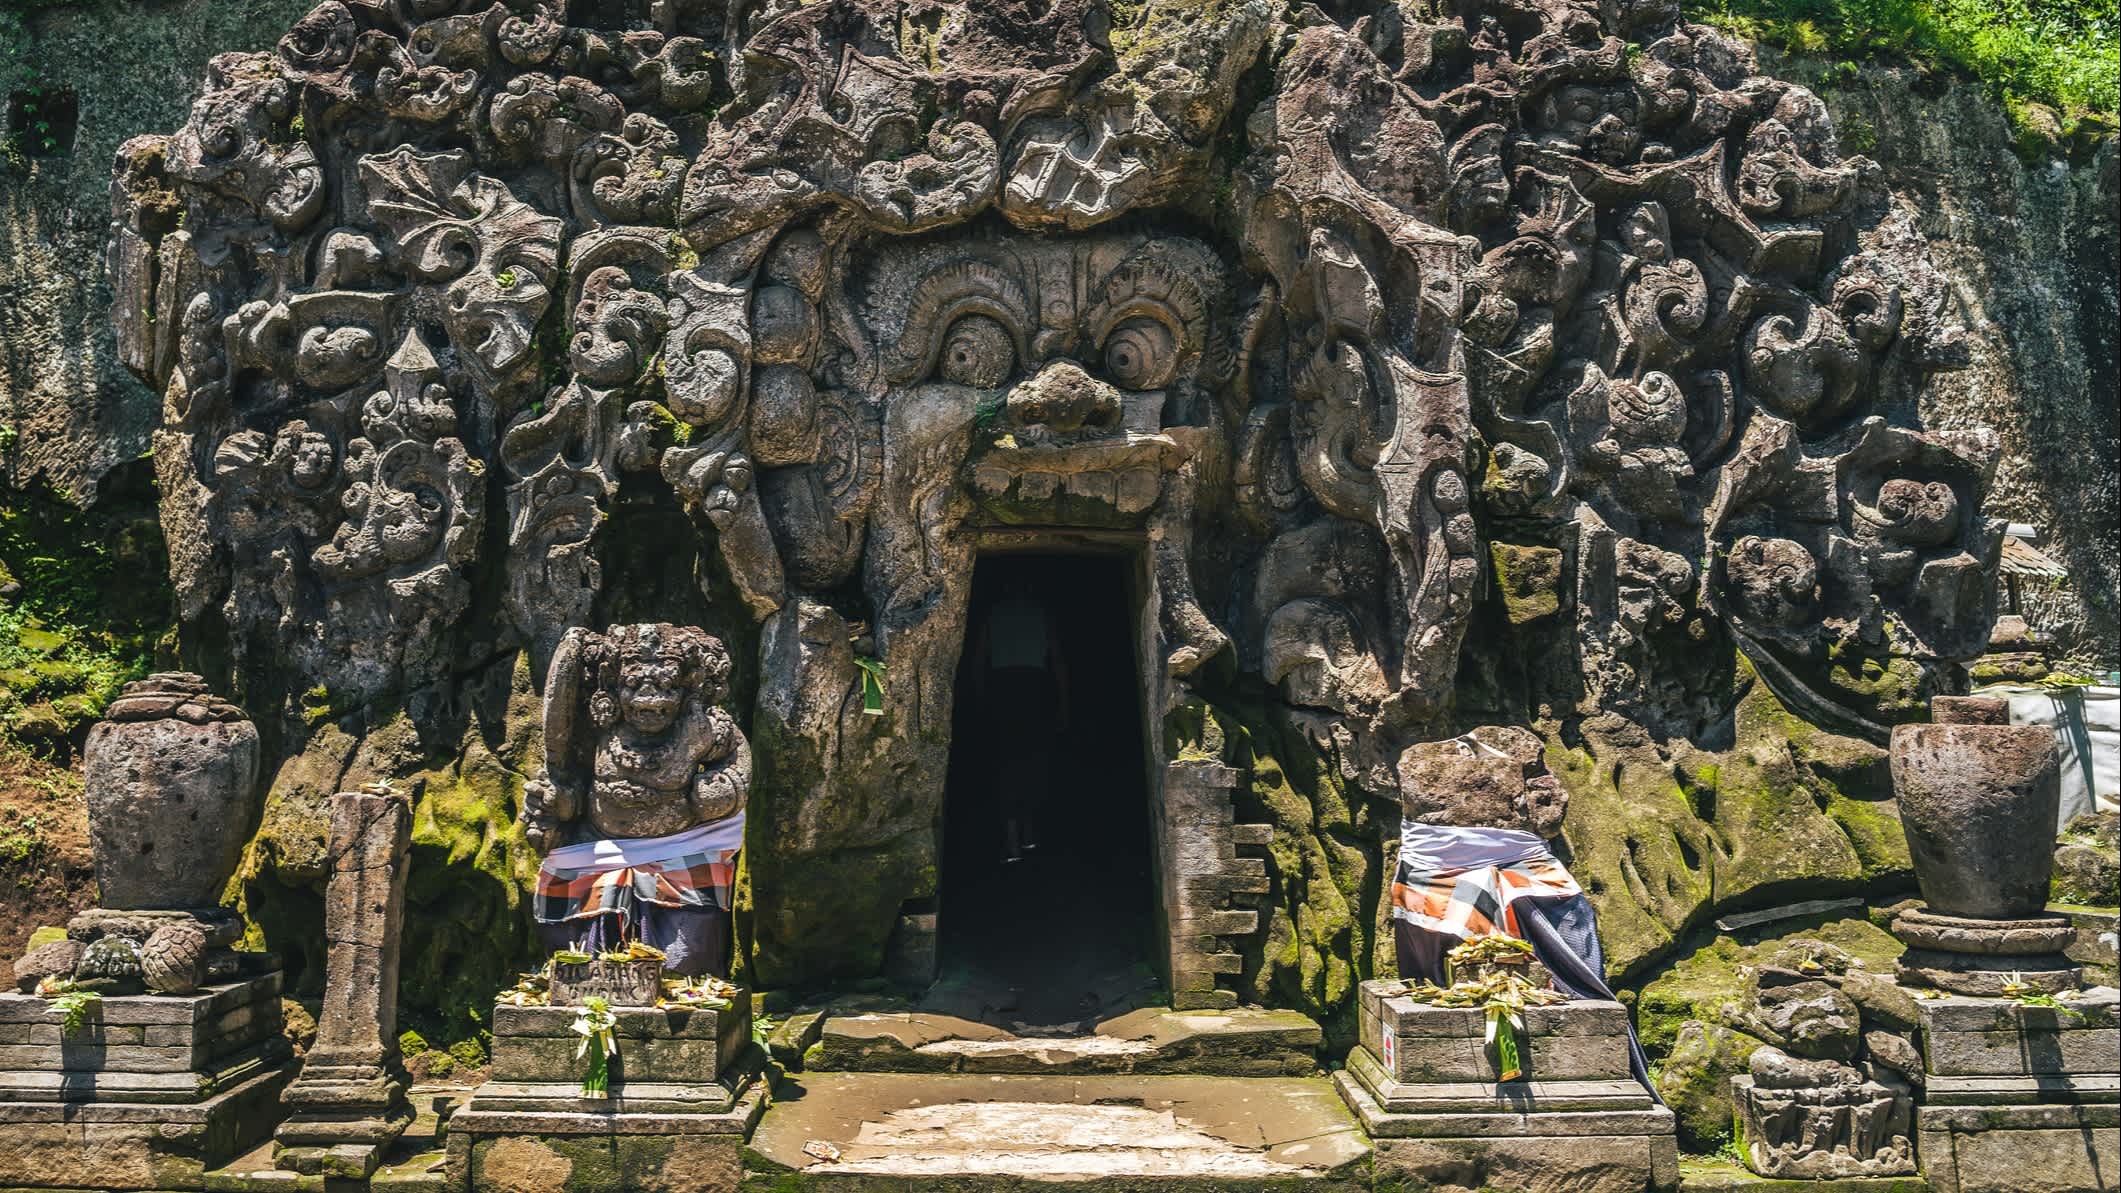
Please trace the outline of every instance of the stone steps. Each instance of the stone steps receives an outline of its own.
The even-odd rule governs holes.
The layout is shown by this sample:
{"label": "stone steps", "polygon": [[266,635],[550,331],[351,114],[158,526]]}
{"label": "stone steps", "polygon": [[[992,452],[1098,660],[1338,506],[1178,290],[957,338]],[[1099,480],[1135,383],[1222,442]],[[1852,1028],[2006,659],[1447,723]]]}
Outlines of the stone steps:
{"label": "stone steps", "polygon": [[748,1188],[830,1190],[851,1193],[1011,1189],[1034,1182],[1038,1188],[1119,1191],[1157,1190],[1241,1193],[1289,1188],[1367,1190],[1369,1144],[1330,1083],[1317,1078],[1090,1075],[1062,1076],[809,1072],[786,1080],[747,1149]]}
{"label": "stone steps", "polygon": [[1051,1075],[1201,1075],[1234,1077],[1309,1076],[1317,1071],[1322,1032],[1317,1023],[1297,1012],[1248,1009],[1188,1012],[1149,1007],[1099,1023],[1092,1034],[1058,1038],[1021,1036],[990,1025],[933,1013],[870,1013],[828,1016],[802,1059],[810,1071]]}

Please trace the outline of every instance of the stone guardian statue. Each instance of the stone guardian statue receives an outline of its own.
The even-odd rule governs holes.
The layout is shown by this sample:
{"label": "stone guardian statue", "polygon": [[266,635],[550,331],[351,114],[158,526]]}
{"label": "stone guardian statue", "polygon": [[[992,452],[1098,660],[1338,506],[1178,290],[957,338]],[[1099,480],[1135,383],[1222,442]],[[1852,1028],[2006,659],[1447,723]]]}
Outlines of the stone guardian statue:
{"label": "stone guardian statue", "polygon": [[610,948],[635,939],[665,951],[667,973],[726,975],[729,961],[729,907],[751,773],[749,742],[724,707],[732,661],[723,642],[697,628],[658,623],[615,626],[599,634],[577,626],[564,635],[549,666],[544,705],[546,771],[527,786],[521,819],[532,845],[547,851],[538,879],[535,913],[548,944]]}

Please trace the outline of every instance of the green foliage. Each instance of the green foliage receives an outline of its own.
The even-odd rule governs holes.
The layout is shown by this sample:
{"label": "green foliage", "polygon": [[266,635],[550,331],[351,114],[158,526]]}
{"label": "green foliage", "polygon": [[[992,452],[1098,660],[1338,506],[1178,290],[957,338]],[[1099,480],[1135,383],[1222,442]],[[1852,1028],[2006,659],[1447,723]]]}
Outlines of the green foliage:
{"label": "green foliage", "polygon": [[157,641],[169,628],[171,608],[159,528],[134,495],[112,495],[109,510],[84,511],[43,496],[15,491],[0,495],[0,740],[61,739],[78,725],[96,718],[125,683],[149,671]]}
{"label": "green foliage", "polygon": [[51,1000],[51,1006],[62,1013],[62,1037],[69,1038],[79,1035],[86,1027],[90,1011],[102,1002],[100,994],[94,991],[69,990],[56,996]]}
{"label": "green foliage", "polygon": [[2116,113],[2121,74],[2117,67],[2117,30],[2121,30],[2121,7],[2113,0],[1689,0],[1689,15],[1744,37],[1792,51],[1860,59],[1898,58],[1966,71],[1990,88],[2019,125],[2030,117],[2024,106],[2035,103],[2055,110],[2065,133],[2087,119],[2110,124]]}
{"label": "green foliage", "polygon": [[26,137],[37,137],[45,143],[41,147],[48,152],[56,143],[50,137],[50,124],[38,118],[35,103],[43,94],[43,78],[36,56],[29,51],[25,19],[38,10],[70,6],[81,0],[0,0],[0,95],[18,91],[30,98],[30,107],[24,112],[33,122],[19,133],[0,129],[0,160],[19,168],[26,163],[23,143]]}

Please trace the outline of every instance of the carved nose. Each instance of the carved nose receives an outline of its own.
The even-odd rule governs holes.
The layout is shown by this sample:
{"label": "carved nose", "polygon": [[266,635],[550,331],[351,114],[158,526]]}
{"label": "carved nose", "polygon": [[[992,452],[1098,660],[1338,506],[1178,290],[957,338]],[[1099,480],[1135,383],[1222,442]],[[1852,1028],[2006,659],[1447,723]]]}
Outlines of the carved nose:
{"label": "carved nose", "polygon": [[1091,376],[1072,360],[1057,360],[1046,365],[1033,378],[1013,388],[1007,399],[1008,410],[1017,423],[1043,425],[1057,431],[1071,431],[1086,425],[1105,425],[1117,420],[1121,410],[1120,393],[1112,384]]}

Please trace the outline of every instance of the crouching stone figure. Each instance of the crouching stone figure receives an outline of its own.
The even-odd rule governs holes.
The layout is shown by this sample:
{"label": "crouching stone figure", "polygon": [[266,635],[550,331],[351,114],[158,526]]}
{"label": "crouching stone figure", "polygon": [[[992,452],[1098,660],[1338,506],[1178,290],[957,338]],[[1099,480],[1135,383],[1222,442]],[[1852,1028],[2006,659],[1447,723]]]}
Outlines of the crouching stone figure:
{"label": "crouching stone figure", "polygon": [[721,703],[727,696],[731,659],[722,642],[695,627],[641,624],[613,627],[600,634],[578,627],[567,631],[549,666],[544,707],[546,771],[526,787],[522,816],[530,843],[547,852],[538,877],[535,914],[550,948],[584,941],[595,950],[637,939],[666,952],[666,973],[727,975],[730,949],[730,898],[751,772],[749,743]]}

